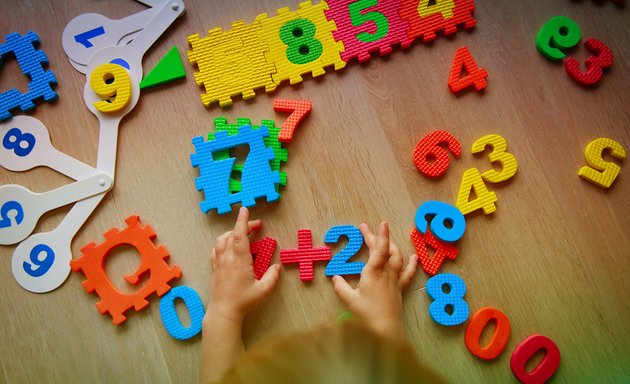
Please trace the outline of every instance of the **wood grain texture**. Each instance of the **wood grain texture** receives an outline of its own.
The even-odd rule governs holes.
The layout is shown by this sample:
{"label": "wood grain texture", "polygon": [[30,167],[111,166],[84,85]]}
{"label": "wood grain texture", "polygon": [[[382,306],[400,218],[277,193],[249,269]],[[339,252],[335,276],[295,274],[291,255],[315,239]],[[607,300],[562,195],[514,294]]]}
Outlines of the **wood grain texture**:
{"label": "wood grain texture", "polygon": [[[488,186],[498,195],[497,212],[491,215],[471,214],[457,261],[445,263],[441,271],[457,273],[468,283],[467,299],[473,311],[483,306],[495,306],[510,316],[513,334],[502,356],[489,363],[475,358],[464,346],[464,327],[442,328],[428,317],[429,300],[424,290],[427,276],[420,271],[405,299],[405,318],[410,339],[421,358],[454,383],[516,383],[509,369],[509,356],[519,342],[534,332],[554,339],[563,355],[553,383],[620,383],[630,375],[630,279],[630,186],[627,160],[621,163],[622,173],[608,191],[578,178],[577,171],[585,164],[584,149],[593,138],[610,137],[630,149],[630,60],[630,20],[627,8],[607,2],[477,0],[477,28],[402,51],[314,79],[245,101],[237,100],[232,108],[202,107],[191,67],[186,62],[187,80],[144,92],[136,108],[121,123],[115,186],[74,239],[72,249],[76,259],[85,243],[102,241],[106,229],[123,226],[125,217],[136,213],[158,233],[157,242],[167,245],[173,262],[184,270],[178,283],[197,289],[205,303],[211,278],[208,259],[214,238],[232,226],[235,215],[200,214],[198,204],[202,196],[193,185],[198,171],[190,166],[191,137],[208,133],[214,116],[249,117],[255,122],[272,117],[279,125],[286,115],[273,112],[273,98],[303,98],[313,101],[313,113],[302,123],[289,147],[288,182],[280,204],[259,204],[252,213],[266,222],[262,236],[274,236],[282,249],[296,247],[298,229],[311,228],[315,245],[322,244],[325,232],[334,225],[389,220],[393,237],[408,255],[414,252],[409,238],[417,206],[430,198],[454,203],[462,173],[468,168],[489,169],[486,153],[474,157],[469,150],[476,138],[492,133],[502,134],[519,163],[518,175],[505,184]],[[10,383],[34,382],[189,383],[197,380],[200,338],[184,342],[171,339],[160,322],[158,299],[117,327],[95,310],[97,298],[82,289],[83,274],[73,273],[59,289],[43,295],[28,293],[16,284],[11,273],[12,245],[0,249],[0,352],[0,381]],[[32,115],[45,122],[56,148],[94,166],[98,139],[98,123],[82,102],[85,77],[72,68],[61,46],[62,29],[74,16],[93,11],[115,19],[144,9],[135,1],[1,1],[1,34],[32,29],[39,34],[58,80],[59,101],[40,105]],[[276,294],[247,319],[244,339],[248,345],[277,334],[329,324],[343,309],[319,263],[313,284],[301,284],[296,266],[286,267]],[[570,16],[581,26],[584,38],[595,37],[606,43],[615,53],[615,62],[596,89],[588,90],[572,82],[561,66],[547,61],[534,48],[535,33],[554,15]],[[241,19],[250,22],[261,12],[271,13],[283,6],[297,7],[297,1],[187,1],[187,11],[144,56],[145,74],[175,44],[185,56],[188,36]],[[423,136],[435,129],[449,130],[461,143],[464,150],[441,179],[431,180],[419,174],[412,163],[412,149]],[[468,45],[477,63],[489,72],[489,86],[483,94],[451,95],[446,84],[455,48]],[[41,193],[70,181],[46,168],[20,173],[0,170],[0,184],[16,183]],[[106,270],[119,287],[126,289],[122,276],[134,272],[139,260],[132,249],[120,249],[109,258]],[[21,85],[16,64],[7,63],[0,77],[0,89]],[[68,207],[43,216],[35,231],[52,230],[67,212]],[[571,52],[579,61],[588,57],[582,45]]]}

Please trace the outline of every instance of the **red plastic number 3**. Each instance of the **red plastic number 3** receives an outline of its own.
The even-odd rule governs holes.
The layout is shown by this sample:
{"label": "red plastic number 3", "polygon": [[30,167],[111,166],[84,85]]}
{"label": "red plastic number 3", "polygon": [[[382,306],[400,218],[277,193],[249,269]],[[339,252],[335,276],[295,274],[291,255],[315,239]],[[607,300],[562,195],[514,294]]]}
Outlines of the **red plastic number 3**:
{"label": "red plastic number 3", "polygon": [[592,54],[585,62],[587,70],[584,73],[580,68],[580,64],[575,58],[567,58],[565,61],[565,67],[566,71],[571,78],[582,85],[593,85],[599,82],[603,75],[603,69],[611,66],[614,61],[614,56],[611,50],[602,42],[593,38],[589,38],[584,43],[585,48]]}
{"label": "red plastic number 3", "polygon": [[[437,130],[430,133],[421,140],[415,147],[413,155],[414,163],[418,170],[426,176],[437,177],[443,174],[447,169],[449,165],[449,159],[448,150],[456,157],[459,157],[461,153],[461,146],[455,137],[445,131]],[[446,144],[446,149],[441,147],[440,144]]]}
{"label": "red plastic number 3", "polygon": [[[478,67],[469,50],[467,47],[463,47],[456,50],[448,82],[448,85],[452,93],[456,93],[468,87],[474,86],[475,90],[479,91],[485,88],[488,84],[486,80],[488,74],[486,70]],[[461,77],[463,72],[468,74],[464,77]]]}

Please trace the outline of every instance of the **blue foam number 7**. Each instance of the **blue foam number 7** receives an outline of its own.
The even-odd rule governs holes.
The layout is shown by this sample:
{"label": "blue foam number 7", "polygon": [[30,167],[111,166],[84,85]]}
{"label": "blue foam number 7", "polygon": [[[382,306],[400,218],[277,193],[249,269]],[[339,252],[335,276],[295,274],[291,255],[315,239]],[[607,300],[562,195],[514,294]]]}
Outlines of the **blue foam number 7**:
{"label": "blue foam number 7", "polygon": [[105,34],[104,26],[101,26],[74,36],[75,41],[80,44],[82,44],[85,48],[89,48],[93,46],[93,45],[89,40],[98,36]]}
{"label": "blue foam number 7", "polygon": [[[464,216],[456,207],[449,204],[437,201],[427,201],[419,207],[416,212],[415,221],[416,228],[423,234],[425,234],[428,226],[427,216],[435,215],[431,221],[431,233],[435,235],[440,240],[446,242],[454,242],[458,240],[463,236],[466,226],[466,222]],[[448,223],[452,226],[450,228],[445,225]]]}
{"label": "blue foam number 7", "polygon": [[21,223],[24,217],[24,212],[22,206],[16,201],[7,201],[0,209],[0,224],[0,228],[5,228],[11,226],[11,220],[8,216],[9,211],[16,211],[14,218],[17,226]]}
{"label": "blue foam number 7", "polygon": [[363,237],[360,231],[357,227],[348,225],[339,225],[331,228],[326,234],[324,240],[327,243],[337,243],[342,235],[348,237],[348,244],[332,258],[325,270],[325,276],[360,274],[365,266],[365,262],[348,262],[349,259],[356,255],[363,245],[364,241]]}
{"label": "blue foam number 7", "polygon": [[[44,244],[38,244],[31,250],[30,255],[30,260],[33,265],[25,261],[23,263],[23,268],[25,272],[29,275],[33,277],[40,277],[46,273],[50,268],[53,264],[55,259],[55,254],[53,250],[48,246]],[[43,260],[39,260],[39,256],[43,251],[46,255]],[[34,270],[32,265],[39,266]]]}
{"label": "blue foam number 7", "polygon": [[[204,315],[204,310],[202,302],[196,291],[189,287],[185,286],[179,286],[171,289],[160,301],[160,313],[163,324],[170,335],[179,340],[185,340],[193,337],[202,331],[202,322]],[[185,328],[182,324],[175,309],[175,299],[181,299],[185,303],[190,315],[191,323],[189,327]]]}
{"label": "blue foam number 7", "polygon": [[[452,274],[437,274],[428,280],[426,287],[427,294],[434,300],[429,306],[429,313],[432,319],[437,323],[446,326],[452,326],[462,324],[468,319],[470,311],[467,303],[463,298],[466,291],[466,287],[465,283],[459,276]],[[447,313],[447,307],[451,307],[452,313]],[[450,289],[447,294],[444,290],[445,286]]]}

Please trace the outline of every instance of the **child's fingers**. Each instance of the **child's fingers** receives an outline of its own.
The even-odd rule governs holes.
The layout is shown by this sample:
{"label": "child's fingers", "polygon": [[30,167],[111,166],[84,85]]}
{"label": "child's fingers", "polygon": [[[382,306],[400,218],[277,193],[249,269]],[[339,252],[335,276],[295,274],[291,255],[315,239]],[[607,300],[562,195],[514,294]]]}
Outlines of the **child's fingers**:
{"label": "child's fingers", "polygon": [[347,282],[342,276],[335,275],[332,279],[333,287],[334,285],[334,290],[338,297],[348,306],[353,302],[356,295],[355,291]]}
{"label": "child's fingers", "polygon": [[267,270],[260,280],[256,281],[255,284],[258,288],[263,298],[270,294],[275,288],[280,278],[281,272],[281,264],[272,264]]}
{"label": "child's fingers", "polygon": [[254,220],[250,220],[248,223],[248,229],[247,233],[250,234],[262,228],[262,220],[258,219]]}
{"label": "child's fingers", "polygon": [[213,247],[210,258],[211,266],[213,270],[216,268],[217,256],[216,251]]}
{"label": "child's fingers", "polygon": [[399,282],[399,286],[401,291],[407,288],[411,282],[417,270],[418,264],[418,257],[415,253],[409,257],[408,262],[400,277]]}
{"label": "child's fingers", "polygon": [[241,207],[239,211],[238,217],[233,231],[232,238],[235,254],[249,253],[249,241],[248,237],[249,229],[249,210],[245,207]]}
{"label": "child's fingers", "polygon": [[378,235],[376,238],[375,246],[371,249],[370,256],[367,263],[366,267],[373,270],[380,270],[384,267],[388,260],[389,256],[389,234],[388,227],[386,222],[382,222],[379,226]]}
{"label": "child's fingers", "polygon": [[229,231],[217,237],[215,244],[215,249],[217,254],[222,256],[225,252],[227,245],[228,240],[231,236],[233,231]]}
{"label": "child's fingers", "polygon": [[369,227],[366,223],[361,223],[359,227],[360,230],[363,236],[365,243],[369,249],[371,249],[375,247],[376,243],[376,237],[371,231]]}
{"label": "child's fingers", "polygon": [[404,260],[401,252],[397,244],[391,241],[389,247],[389,252],[390,256],[389,259],[388,264],[394,272],[399,273],[402,269]]}

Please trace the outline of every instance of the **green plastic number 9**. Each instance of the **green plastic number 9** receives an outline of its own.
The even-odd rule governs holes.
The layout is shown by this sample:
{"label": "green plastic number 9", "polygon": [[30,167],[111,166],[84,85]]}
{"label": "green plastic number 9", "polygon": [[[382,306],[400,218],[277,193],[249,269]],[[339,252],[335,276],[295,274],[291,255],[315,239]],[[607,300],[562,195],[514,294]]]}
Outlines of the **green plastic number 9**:
{"label": "green plastic number 9", "polygon": [[581,31],[578,25],[572,20],[563,16],[556,16],[549,20],[539,31],[536,38],[536,46],[539,52],[549,60],[556,61],[563,59],[566,55],[562,50],[571,48],[575,46],[579,43],[581,36]]}
{"label": "green plastic number 9", "polygon": [[359,1],[349,4],[348,8],[352,26],[360,26],[370,21],[374,23],[376,27],[375,33],[362,32],[356,35],[357,40],[367,43],[377,41],[385,37],[389,30],[389,23],[386,17],[382,13],[375,11],[366,12],[364,15],[361,10],[378,5],[378,0],[359,0]]}

